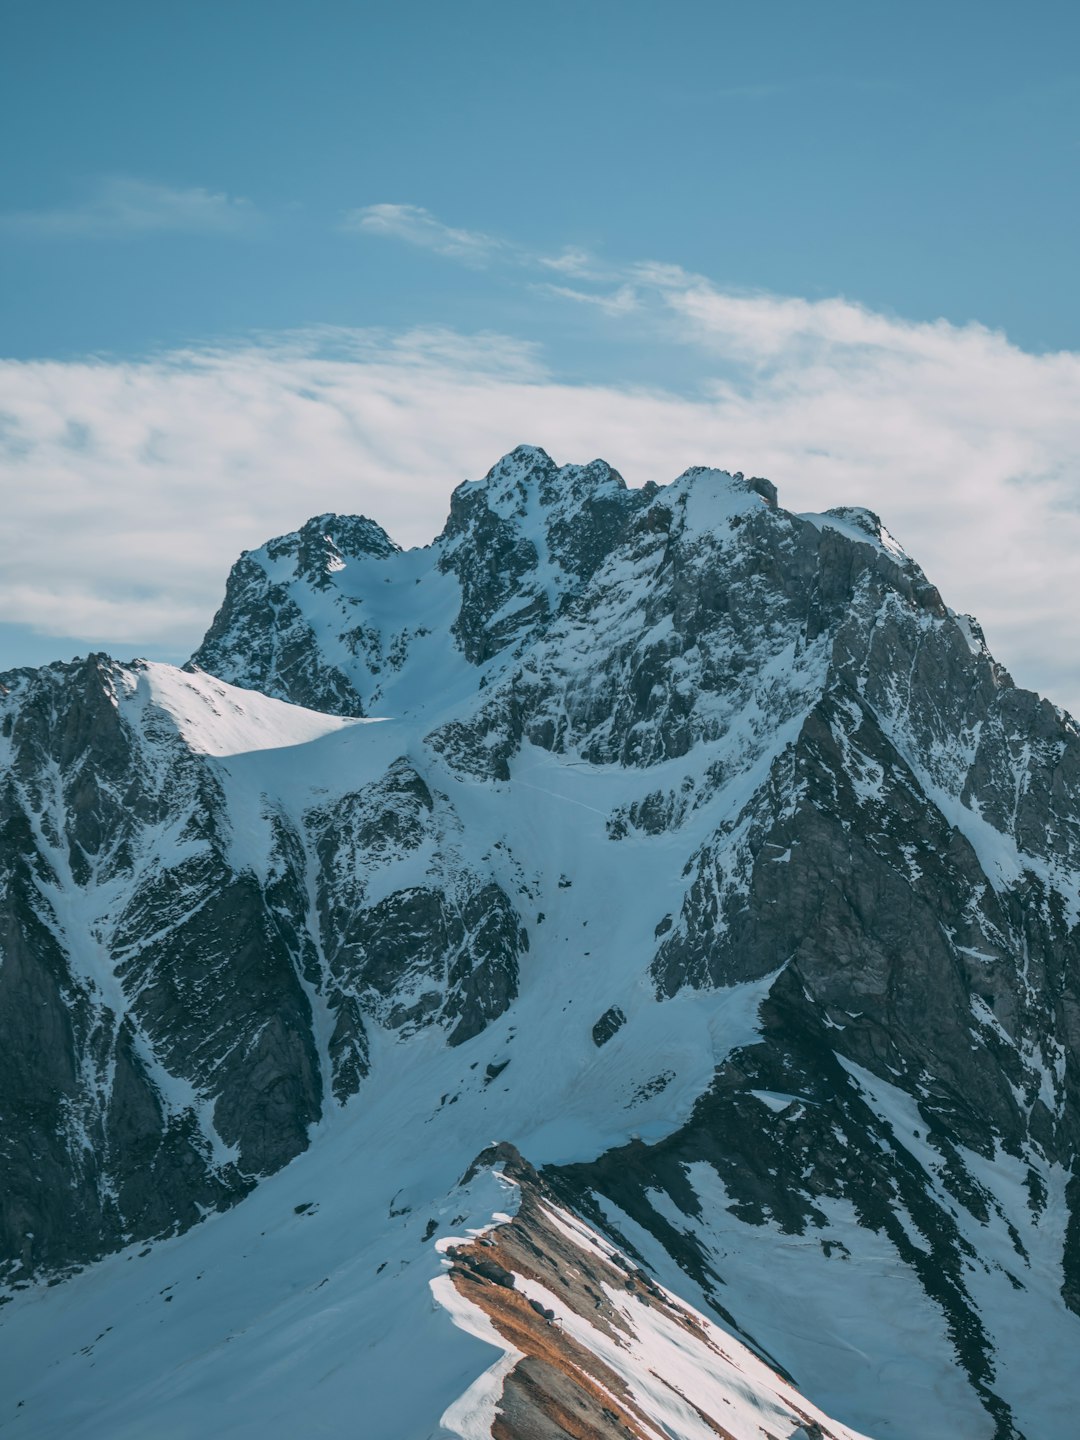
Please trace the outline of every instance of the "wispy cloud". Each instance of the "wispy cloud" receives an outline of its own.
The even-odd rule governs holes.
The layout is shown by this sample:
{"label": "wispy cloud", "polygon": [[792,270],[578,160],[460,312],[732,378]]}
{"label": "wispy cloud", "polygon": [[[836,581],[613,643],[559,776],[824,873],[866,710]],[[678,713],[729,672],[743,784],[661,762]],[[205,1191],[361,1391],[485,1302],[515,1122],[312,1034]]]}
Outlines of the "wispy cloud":
{"label": "wispy cloud", "polygon": [[484,267],[500,254],[509,253],[510,249],[505,243],[483,232],[460,229],[446,225],[422,207],[406,204],[381,203],[353,210],[347,214],[342,224],[344,230],[391,238],[477,268]]}
{"label": "wispy cloud", "polygon": [[84,199],[72,206],[0,213],[0,233],[38,237],[91,237],[141,235],[167,232],[232,234],[249,226],[258,216],[255,207],[246,199],[197,187],[176,187],[123,176],[111,176],[96,181]]}
{"label": "wispy cloud", "polygon": [[608,270],[599,266],[590,253],[578,247],[568,247],[556,256],[537,255],[534,260],[541,268],[555,271],[566,276],[581,279],[600,281],[610,278]]}
{"label": "wispy cloud", "polygon": [[[909,323],[846,301],[729,293],[673,266],[638,265],[596,293],[595,315],[621,342],[658,333],[692,347],[701,381],[692,391],[577,383],[546,370],[535,347],[509,337],[423,330],[401,334],[327,330],[133,363],[0,363],[0,481],[6,501],[0,515],[0,615],[57,634],[78,634],[128,650],[168,644],[182,654],[193,648],[221,597],[225,573],[238,552],[326,510],[369,513],[405,543],[425,543],[443,523],[450,488],[522,441],[545,445],[560,461],[606,457],[633,483],[668,480],[690,463],[709,463],[772,477],[784,505],[797,511],[860,503],[878,511],[955,607],[978,614],[997,653],[1021,681],[1080,711],[1080,652],[1074,602],[1080,583],[1080,354],[1028,354],[985,327]],[[619,309],[623,285],[632,285],[638,308]]]}
{"label": "wispy cloud", "polygon": [[542,287],[549,294],[597,308],[610,316],[626,315],[640,308],[640,301],[636,290],[630,285],[623,285],[607,292],[584,291],[572,287],[549,284]]}
{"label": "wispy cloud", "polygon": [[379,203],[352,210],[345,215],[340,228],[344,231],[394,240],[477,269],[486,268],[496,262],[524,271],[554,272],[561,276],[602,284],[618,277],[610,266],[600,264],[590,253],[579,247],[568,246],[555,255],[545,254],[499,236],[476,230],[468,230],[447,225],[425,208],[413,204]]}

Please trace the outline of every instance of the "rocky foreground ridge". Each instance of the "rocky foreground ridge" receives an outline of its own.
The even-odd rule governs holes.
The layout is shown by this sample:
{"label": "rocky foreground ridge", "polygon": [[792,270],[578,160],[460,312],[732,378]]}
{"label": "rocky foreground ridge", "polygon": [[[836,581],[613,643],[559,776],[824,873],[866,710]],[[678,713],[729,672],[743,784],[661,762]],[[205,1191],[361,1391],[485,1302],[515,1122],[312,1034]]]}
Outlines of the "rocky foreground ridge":
{"label": "rocky foreground ridge", "polygon": [[[521,448],[453,495],[448,525],[432,546],[404,553],[369,519],[325,515],[239,559],[209,633],[185,671],[100,657],[0,676],[0,1261],[12,1303],[0,1308],[0,1353],[38,1286],[140,1242],[243,1222],[270,1176],[340,1147],[385,1172],[386,1210],[418,1215],[493,1138],[514,1142],[578,1219],[791,1378],[838,1423],[879,1436],[1045,1437],[1070,1433],[1080,1321],[1080,1177],[1078,1153],[1080,731],[1063,711],[1012,684],[969,617],[957,616],[870,511],[789,514],[768,482],[701,468],[633,492],[604,463],[558,468],[543,451]],[[108,1260],[45,1295],[76,1293]]]}

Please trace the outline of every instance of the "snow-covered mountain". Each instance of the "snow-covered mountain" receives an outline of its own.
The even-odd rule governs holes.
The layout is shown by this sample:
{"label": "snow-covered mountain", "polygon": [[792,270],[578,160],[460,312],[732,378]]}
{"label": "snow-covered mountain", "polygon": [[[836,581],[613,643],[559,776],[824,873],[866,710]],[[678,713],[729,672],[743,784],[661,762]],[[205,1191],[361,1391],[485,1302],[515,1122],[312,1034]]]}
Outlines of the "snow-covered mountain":
{"label": "snow-covered mountain", "polygon": [[373,1440],[492,1435],[1067,1437],[1079,1400],[1080,731],[1065,713],[1011,684],[969,617],[957,616],[869,511],[788,514],[768,482],[701,468],[634,492],[604,463],[564,468],[524,447],[454,493],[447,528],[431,547],[403,553],[370,519],[325,515],[239,559],[209,634],[186,669],[101,657],[1,676],[0,1157],[0,1432],[39,1437],[360,1434]]}

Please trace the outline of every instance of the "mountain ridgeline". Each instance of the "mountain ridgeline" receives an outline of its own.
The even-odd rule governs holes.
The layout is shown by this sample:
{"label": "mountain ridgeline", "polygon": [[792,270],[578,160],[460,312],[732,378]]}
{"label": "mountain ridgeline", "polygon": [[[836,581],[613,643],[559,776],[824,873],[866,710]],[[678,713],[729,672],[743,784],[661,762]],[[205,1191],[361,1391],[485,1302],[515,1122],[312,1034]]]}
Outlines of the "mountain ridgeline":
{"label": "mountain ridgeline", "polygon": [[[697,467],[666,486],[633,490],[604,462],[559,468],[542,450],[521,447],[453,494],[447,526],[430,547],[403,552],[371,519],[325,515],[239,559],[207,636],[184,670],[102,656],[0,675],[0,1274],[14,1299],[128,1246],[180,1233],[239,1201],[354,1114],[360,1127],[407,1053],[461,1076],[436,1093],[396,1081],[401,1143],[444,1153],[448,1185],[493,1138],[516,1144],[561,1203],[726,1326],[842,1421],[872,1434],[1047,1438],[1068,1409],[1080,1317],[1080,734],[1070,716],[1011,682],[970,617],[958,615],[869,510],[788,513],[769,482]],[[372,1120],[371,1165],[389,1164]]]}

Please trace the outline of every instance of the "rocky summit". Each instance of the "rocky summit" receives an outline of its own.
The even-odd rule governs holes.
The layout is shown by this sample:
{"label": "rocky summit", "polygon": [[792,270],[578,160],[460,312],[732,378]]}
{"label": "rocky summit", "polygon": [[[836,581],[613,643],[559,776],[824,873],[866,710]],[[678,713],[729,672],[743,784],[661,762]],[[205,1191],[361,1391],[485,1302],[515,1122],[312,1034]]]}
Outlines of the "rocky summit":
{"label": "rocky summit", "polygon": [[454,491],[444,532],[428,547],[404,552],[369,518],[326,514],[238,559],[206,638],[185,668],[99,656],[0,676],[0,1435],[101,1440],[361,1434],[367,1439],[594,1436],[1065,1440],[1080,1407],[1080,729],[1052,703],[1020,689],[871,511],[786,512],[769,481],[703,468],[634,491],[604,462],[564,467],[524,446]]}

